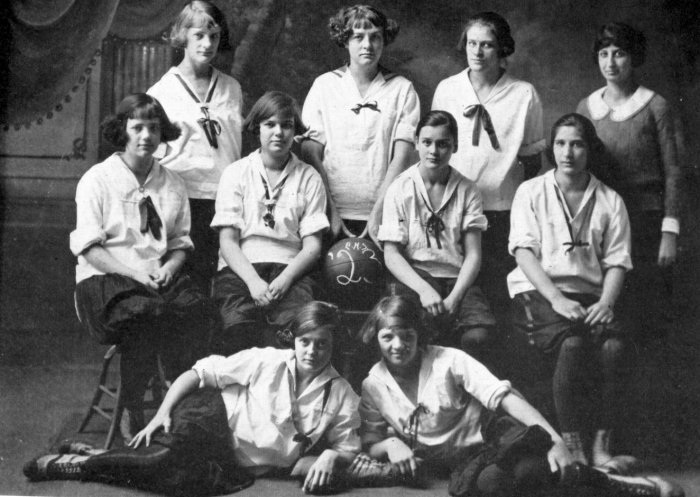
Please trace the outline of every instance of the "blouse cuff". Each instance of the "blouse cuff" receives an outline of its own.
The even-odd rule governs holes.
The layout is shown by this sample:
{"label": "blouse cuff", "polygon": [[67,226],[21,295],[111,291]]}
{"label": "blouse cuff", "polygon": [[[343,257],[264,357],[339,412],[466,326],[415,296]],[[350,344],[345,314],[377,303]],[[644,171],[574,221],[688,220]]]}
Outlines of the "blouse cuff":
{"label": "blouse cuff", "polygon": [[507,394],[511,392],[511,386],[510,382],[506,381],[501,381],[500,384],[493,393],[489,399],[486,406],[488,410],[495,411],[500,405],[502,400]]}
{"label": "blouse cuff", "polygon": [[470,229],[477,229],[482,231],[486,231],[488,226],[488,222],[486,216],[482,214],[475,215],[468,215],[463,218],[462,225],[462,232],[466,232]]}
{"label": "blouse cuff", "polygon": [[330,225],[325,213],[319,212],[302,219],[299,225],[299,235],[302,239],[306,236],[326,230]]}
{"label": "blouse cuff", "polygon": [[315,141],[319,143],[325,147],[326,143],[326,140],[324,132],[309,128],[305,133],[301,135],[301,141],[307,140],[311,140]]}
{"label": "blouse cuff", "polygon": [[672,217],[664,217],[662,222],[661,231],[671,233],[678,235],[680,232],[680,224],[679,219]]}
{"label": "blouse cuff", "polygon": [[625,254],[614,255],[604,258],[601,262],[601,267],[606,270],[612,267],[623,267],[626,271],[630,271],[633,267],[630,255],[627,253],[623,253]]}
{"label": "blouse cuff", "polygon": [[82,231],[83,232],[73,231],[70,235],[70,248],[72,252],[76,257],[83,253],[88,248],[94,245],[102,245],[106,240],[106,235],[103,230],[95,229],[96,230]]}
{"label": "blouse cuff", "polygon": [[414,143],[414,138],[416,127],[410,123],[404,122],[406,123],[399,123],[396,128],[395,135],[394,133],[393,141],[401,140],[409,142],[412,144]]}
{"label": "blouse cuff", "polygon": [[194,246],[190,236],[186,235],[168,240],[167,251],[179,250],[193,250]]}
{"label": "blouse cuff", "polygon": [[213,218],[210,227],[215,228],[232,227],[238,229],[242,231],[244,226],[245,226],[243,218],[239,215],[234,213],[216,213]]}
{"label": "blouse cuff", "polygon": [[386,242],[393,242],[402,244],[406,244],[408,242],[408,238],[407,234],[405,230],[397,226],[390,226],[385,224],[381,224],[378,232],[377,237],[379,241]]}
{"label": "blouse cuff", "polygon": [[537,154],[543,151],[546,147],[546,140],[542,139],[538,141],[530,144],[522,145],[519,150],[518,153],[519,156],[532,156]]}
{"label": "blouse cuff", "polygon": [[514,256],[516,249],[521,248],[527,249],[531,249],[538,258],[539,258],[541,250],[541,246],[539,242],[534,240],[528,239],[518,240],[509,242],[508,246],[508,250],[510,254]]}

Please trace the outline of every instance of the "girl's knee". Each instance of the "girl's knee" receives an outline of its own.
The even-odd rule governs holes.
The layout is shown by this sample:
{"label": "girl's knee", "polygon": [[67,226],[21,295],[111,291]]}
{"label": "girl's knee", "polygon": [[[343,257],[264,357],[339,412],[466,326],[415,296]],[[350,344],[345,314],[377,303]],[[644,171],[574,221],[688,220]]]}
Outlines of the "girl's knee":
{"label": "girl's knee", "polygon": [[620,357],[623,353],[625,349],[625,345],[623,341],[618,338],[607,338],[604,342],[601,348],[601,351],[604,357]]}
{"label": "girl's knee", "polygon": [[560,350],[560,354],[569,354],[583,351],[585,345],[583,337],[577,336],[568,336],[562,342]]}
{"label": "girl's knee", "polygon": [[494,340],[494,333],[493,329],[485,327],[474,327],[463,331],[460,340],[462,349],[468,352],[476,350],[477,351],[490,346]]}
{"label": "girl's knee", "polygon": [[545,487],[550,484],[552,476],[548,461],[543,457],[538,457],[533,456],[524,458],[514,465],[513,470],[513,483],[516,489],[523,491],[534,489],[540,489]]}
{"label": "girl's knee", "polygon": [[506,471],[502,469],[495,464],[492,464],[485,467],[481,472],[477,478],[476,485],[480,496],[487,497],[510,497],[514,495],[514,484],[513,477]]}

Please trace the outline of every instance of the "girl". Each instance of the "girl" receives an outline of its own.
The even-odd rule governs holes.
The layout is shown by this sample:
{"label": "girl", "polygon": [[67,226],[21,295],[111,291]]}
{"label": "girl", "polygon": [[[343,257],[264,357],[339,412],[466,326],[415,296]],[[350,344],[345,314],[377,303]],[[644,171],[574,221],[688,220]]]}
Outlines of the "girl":
{"label": "girl", "polygon": [[[427,333],[421,322],[421,309],[402,296],[383,298],[372,312],[361,332],[362,341],[377,345],[382,357],[363,382],[360,408],[362,442],[371,457],[387,459],[405,475],[415,475],[422,465],[456,467],[450,485],[450,495],[515,496],[539,492],[557,482],[555,475],[568,485],[591,485],[612,490],[611,495],[658,495],[668,484],[657,478],[610,477],[581,465],[576,465],[563,440],[537,411],[513,390],[508,381],[499,381],[481,364],[458,349],[427,345]],[[503,411],[515,419],[503,419],[484,427],[484,408]]]}
{"label": "girl", "polygon": [[182,130],[180,137],[159,152],[161,163],[181,175],[186,184],[192,215],[192,238],[197,251],[189,264],[190,271],[203,288],[209,289],[210,280],[216,271],[217,235],[209,226],[214,214],[214,202],[217,186],[224,168],[241,157],[242,92],[239,84],[234,78],[217,70],[210,64],[220,50],[230,49],[228,27],[223,13],[211,2],[196,0],[186,5],[173,25],[170,35],[170,42],[173,47],[184,50],[183,60],[167,72],[148,92],[161,101],[168,114]]}
{"label": "girl", "polygon": [[630,320],[635,334],[652,340],[664,338],[673,307],[671,265],[675,262],[682,207],[683,164],[681,131],[677,117],[668,103],[662,96],[637,83],[636,70],[645,60],[646,42],[643,33],[626,24],[615,22],[603,25],[597,33],[592,54],[607,84],[579,103],[577,112],[591,119],[610,156],[605,168],[595,171],[621,195],[629,211],[632,236],[634,270],[629,274],[621,304],[621,315]]}
{"label": "girl", "polygon": [[309,274],[321,252],[321,234],[329,225],[325,214],[326,196],[320,175],[310,166],[299,160],[291,151],[294,137],[305,131],[295,100],[282,92],[267,92],[254,105],[244,124],[247,130],[259,137],[260,148],[227,168],[222,176],[216,200],[216,213],[211,226],[219,229],[220,243],[219,271],[213,280],[213,296],[219,308],[223,323],[222,351],[229,353],[260,343],[261,322],[284,328],[296,312],[299,305],[313,299],[313,282]]}
{"label": "girl", "polygon": [[486,220],[481,209],[481,196],[475,185],[450,166],[450,159],[457,148],[458,136],[457,123],[452,115],[444,111],[431,111],[418,122],[415,141],[421,161],[397,177],[387,191],[382,222],[378,238],[384,242],[385,262],[394,279],[389,285],[389,293],[417,296],[422,306],[442,326],[442,342],[453,344],[453,328],[456,333],[456,344],[474,356],[482,356],[495,319],[481,290],[474,283],[479,271],[481,256],[481,232],[486,229]]}
{"label": "girl", "polygon": [[100,454],[81,456],[76,454],[43,456],[26,463],[24,472],[31,480],[54,479],[76,479],[106,481],[182,495],[206,495],[227,494],[253,483],[247,472],[259,475],[271,472],[303,478],[304,491],[320,492],[328,488],[343,466],[347,466],[359,449],[357,404],[359,399],[350,386],[330,364],[334,340],[342,336],[339,310],[333,305],[314,301],[306,304],[298,310],[290,329],[280,333],[280,340],[294,350],[282,350],[271,348],[247,350],[229,357],[211,356],[199,361],[173,383],[153,419],[133,440],[130,448],[117,449]]}
{"label": "girl", "polygon": [[[552,129],[549,157],[557,168],[523,184],[517,191],[513,205],[509,249],[519,266],[508,276],[508,285],[515,304],[515,326],[541,354],[548,374],[553,374],[553,395],[556,412],[565,441],[578,462],[589,463],[582,431],[592,422],[594,435],[591,451],[594,466],[611,462],[611,469],[623,470],[625,465],[612,463],[607,440],[614,423],[622,418],[618,403],[624,392],[623,372],[624,332],[615,316],[614,307],[622,289],[625,274],[632,266],[630,259],[630,229],[625,205],[619,195],[602,183],[589,172],[590,165],[600,160],[603,147],[591,122],[580,114],[567,114],[556,121]],[[592,386],[589,393],[599,392],[593,400],[595,409],[587,409],[586,385]]]}
{"label": "girl", "polygon": [[304,103],[303,118],[310,128],[302,145],[303,157],[321,173],[329,195],[331,230],[335,238],[341,231],[352,237],[352,231],[370,236],[375,242],[381,219],[383,199],[387,188],[394,178],[408,166],[412,158],[414,130],[420,116],[419,99],[411,83],[403,77],[388,71],[379,65],[384,48],[393,42],[399,30],[398,24],[373,7],[361,4],[341,9],[329,22],[331,39],[339,46],[346,49],[349,61],[347,65],[322,75],[315,80]]}
{"label": "girl", "polygon": [[440,82],[433,97],[432,109],[448,111],[457,118],[460,141],[451,163],[456,170],[476,183],[482,195],[484,212],[488,220],[489,229],[483,240],[483,273],[490,276],[483,282],[486,294],[500,316],[508,310],[505,276],[512,267],[512,261],[506,251],[509,227],[509,213],[515,190],[524,178],[530,178],[536,175],[541,165],[541,153],[545,147],[543,132],[543,109],[537,92],[531,84],[514,78],[506,70],[507,58],[515,52],[515,45],[507,20],[493,12],[480,12],[468,19],[457,46],[458,51],[466,55],[467,69]]}
{"label": "girl", "polygon": [[203,344],[208,319],[204,296],[181,270],[192,244],[189,236],[190,216],[184,183],[176,174],[161,166],[152,156],[159,143],[176,139],[181,132],[169,119],[156,99],[145,94],[134,94],[126,97],[118,106],[115,115],[107,118],[103,124],[103,138],[122,150],[88,170],[78,184],[76,192],[77,224],[70,237],[71,250],[78,259],[76,270],[76,307],[83,324],[100,343],[121,344],[121,379],[126,417],[131,423],[124,434],[128,437],[143,427],[141,404],[148,380],[152,377],[156,353],[160,352],[171,368],[168,372],[178,374],[193,360]]}

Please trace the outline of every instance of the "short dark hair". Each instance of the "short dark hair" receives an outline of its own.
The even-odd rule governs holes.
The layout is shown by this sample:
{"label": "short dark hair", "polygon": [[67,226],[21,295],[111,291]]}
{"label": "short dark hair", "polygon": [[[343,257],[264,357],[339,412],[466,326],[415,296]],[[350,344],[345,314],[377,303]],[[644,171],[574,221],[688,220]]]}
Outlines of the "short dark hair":
{"label": "short dark hair", "polygon": [[347,329],[342,324],[342,313],[336,305],[320,301],[310,301],[301,306],[295,314],[288,328],[277,332],[277,340],[283,347],[294,348],[294,339],[312,331],[322,329],[326,329],[330,331],[333,337],[334,349],[338,350],[338,345],[348,340],[344,340],[348,335]]}
{"label": "short dark hair", "polygon": [[583,115],[576,113],[570,113],[560,117],[553,125],[551,129],[550,141],[544,155],[556,169],[557,165],[553,153],[553,144],[557,133],[560,128],[569,126],[578,129],[582,136],[587,146],[587,169],[591,169],[602,163],[605,158],[605,146],[598,136],[595,127],[591,121]]}
{"label": "short dark hair", "polygon": [[278,91],[268,91],[257,100],[250,111],[243,124],[244,129],[255,135],[259,135],[259,129],[260,123],[272,116],[277,115],[282,115],[294,118],[295,135],[301,135],[306,132],[308,128],[304,124],[302,120],[298,104],[294,98],[286,93]]}
{"label": "short dark hair", "polygon": [[475,14],[467,20],[456,47],[457,51],[463,54],[466,48],[467,40],[467,32],[474,24],[480,24],[489,27],[496,38],[498,45],[498,57],[503,58],[512,55],[515,51],[515,42],[511,34],[511,30],[507,21],[500,15],[494,12],[486,11]]}
{"label": "short dark hair", "polygon": [[425,314],[418,300],[399,295],[384,297],[376,304],[356,337],[365,345],[375,345],[374,349],[379,353],[379,347],[377,337],[378,332],[389,324],[389,317],[397,320],[405,327],[414,329],[417,333],[418,345],[422,350],[428,345],[433,337],[433,334],[426,325]]}
{"label": "short dark hair", "polygon": [[417,139],[422,128],[427,126],[431,127],[446,126],[450,134],[453,137],[455,148],[458,143],[458,125],[453,115],[447,111],[439,110],[433,110],[423,116],[418,123],[415,135]]}
{"label": "short dark hair", "polygon": [[384,13],[372,6],[359,4],[349,7],[345,7],[339,10],[337,14],[330,18],[328,26],[331,39],[340,47],[345,47],[349,38],[352,34],[355,27],[360,27],[365,28],[376,27],[382,29],[385,46],[392,43],[398,34],[399,30],[399,25],[394,19],[388,19]]}
{"label": "short dark hair", "polygon": [[631,56],[633,67],[637,67],[642,65],[645,59],[646,53],[646,38],[642,32],[627,24],[620,22],[611,22],[602,25],[598,31],[593,46],[593,57],[596,64],[598,63],[598,55],[600,50],[609,46],[614,45],[628,52]]}
{"label": "short dark hair", "polygon": [[161,134],[161,142],[167,142],[177,139],[181,133],[180,128],[171,122],[162,106],[156,98],[144,93],[137,93],[126,96],[117,107],[115,114],[107,117],[101,124],[102,134],[105,140],[117,148],[122,148],[128,143],[128,136],[126,132],[126,124],[129,119],[159,119]]}
{"label": "short dark hair", "polygon": [[188,28],[197,27],[206,27],[210,29],[217,27],[221,28],[218,50],[229,50],[231,47],[228,26],[224,14],[217,6],[206,0],[194,0],[187,4],[180,13],[172,27],[168,40],[173,47],[178,48],[184,48],[188,42],[186,36]]}

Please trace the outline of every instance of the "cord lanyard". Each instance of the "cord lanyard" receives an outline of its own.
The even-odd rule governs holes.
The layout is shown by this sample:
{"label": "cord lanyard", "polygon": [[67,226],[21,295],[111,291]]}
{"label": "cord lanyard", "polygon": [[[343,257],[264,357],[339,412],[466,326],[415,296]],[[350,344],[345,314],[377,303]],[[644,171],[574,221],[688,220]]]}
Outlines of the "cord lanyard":
{"label": "cord lanyard", "polygon": [[[589,242],[582,241],[578,236],[574,236],[574,233],[572,224],[566,209],[564,205],[564,201],[561,196],[562,195],[559,191],[556,186],[553,186],[558,201],[563,213],[569,233],[571,242],[564,242],[562,246],[568,247],[565,252],[566,255],[576,248],[584,248],[589,246]],[[595,197],[593,197],[592,202],[595,202]]]}
{"label": "cord lanyard", "polygon": [[198,123],[202,128],[209,144],[213,148],[218,149],[218,141],[217,136],[221,134],[221,127],[219,122],[211,118],[209,112],[208,105],[210,102],[214,91],[218,82],[218,76],[214,81],[206,96],[204,103],[197,96],[189,87],[183,78],[178,74],[175,75],[185,89],[194,100],[196,103],[200,104],[200,109],[204,115],[204,117],[197,120]]}
{"label": "cord lanyard", "polygon": [[317,422],[313,428],[304,433],[300,433],[297,428],[297,432],[293,438],[293,442],[301,443],[300,456],[303,456],[306,451],[310,448],[312,442],[309,436],[316,430],[318,429],[321,423],[327,402],[331,391],[332,383],[335,378],[332,378],[325,383],[322,405],[322,409]]}

